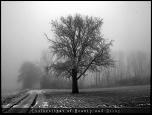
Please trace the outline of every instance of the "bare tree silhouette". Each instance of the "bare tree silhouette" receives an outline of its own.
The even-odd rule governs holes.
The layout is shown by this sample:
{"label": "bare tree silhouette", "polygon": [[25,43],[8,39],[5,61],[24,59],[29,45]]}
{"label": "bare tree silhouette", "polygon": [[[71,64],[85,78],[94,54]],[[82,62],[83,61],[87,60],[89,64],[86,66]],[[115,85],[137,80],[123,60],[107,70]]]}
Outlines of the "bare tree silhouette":
{"label": "bare tree silhouette", "polygon": [[39,82],[39,79],[41,75],[41,69],[36,65],[30,62],[24,62],[21,67],[19,71],[20,75],[19,73],[18,80],[18,82],[22,82],[22,88],[24,89],[28,88],[29,89],[34,88],[34,85]]}
{"label": "bare tree silhouette", "polygon": [[51,65],[51,69],[55,71],[55,73],[59,76],[64,76],[72,78],[72,93],[79,93],[77,80],[78,81],[81,77],[87,75],[85,74],[87,70],[96,71],[98,70],[98,66],[108,67],[109,66],[114,65],[114,62],[110,54],[110,46],[112,45],[112,41],[107,41],[106,38],[105,40],[101,34],[101,30],[100,30],[102,23],[102,19],[96,17],[82,16],[78,14],[77,14],[73,17],[74,16],[62,17],[61,16],[60,21],[55,20],[54,22],[52,19],[52,23],[53,31],[55,35],[55,40],[52,40],[48,38],[47,34],[45,34],[46,37],[51,43],[50,47],[53,53],[57,58],[56,62],[55,63]]}

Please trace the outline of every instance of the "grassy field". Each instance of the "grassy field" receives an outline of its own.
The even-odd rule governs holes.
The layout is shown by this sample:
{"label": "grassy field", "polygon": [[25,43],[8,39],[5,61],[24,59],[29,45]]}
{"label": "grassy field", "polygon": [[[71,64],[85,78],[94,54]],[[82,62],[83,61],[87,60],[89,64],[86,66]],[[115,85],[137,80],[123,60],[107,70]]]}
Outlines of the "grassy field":
{"label": "grassy field", "polygon": [[149,107],[150,105],[150,86],[146,86],[137,86],[119,87],[111,88],[85,89],[80,89],[80,93],[78,94],[71,94],[70,90],[46,90],[43,94],[43,98],[44,102],[47,102],[48,106],[48,107],[52,107],[63,108],[61,107],[68,108],[73,108],[71,107],[78,108],[87,108],[106,107]]}
{"label": "grassy field", "polygon": [[[149,108],[148,110],[150,110],[150,86],[149,85],[145,85],[143,86],[132,86],[122,87],[106,88],[102,88],[84,89],[80,89],[80,93],[78,94],[73,94],[72,95],[71,90],[64,89],[64,90],[51,89],[31,90],[24,91],[15,95],[10,96],[7,98],[6,96],[4,100],[2,100],[2,104],[6,105],[13,102],[14,99],[17,103],[17,98],[20,98],[20,95],[24,95],[22,96],[29,94],[29,96],[22,101],[22,103],[17,105],[19,108],[21,104],[21,107],[23,107],[28,104],[29,106],[29,103],[33,103],[32,106],[32,108],[129,108]],[[35,95],[37,95],[37,97],[33,104],[34,94]],[[32,101],[27,101],[30,100]]]}

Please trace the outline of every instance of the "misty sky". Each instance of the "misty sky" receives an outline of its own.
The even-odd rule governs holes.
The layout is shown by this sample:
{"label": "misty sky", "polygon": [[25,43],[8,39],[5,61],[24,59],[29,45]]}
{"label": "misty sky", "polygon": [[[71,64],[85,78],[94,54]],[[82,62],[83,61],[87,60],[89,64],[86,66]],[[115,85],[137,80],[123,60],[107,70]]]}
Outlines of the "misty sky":
{"label": "misty sky", "polygon": [[51,29],[49,23],[52,19],[58,19],[62,16],[73,15],[77,13],[84,15],[94,16],[98,17],[103,18],[103,22],[102,32],[104,35],[104,37],[110,40],[115,40],[113,45],[112,50],[133,51],[137,51],[138,50],[146,52],[150,52],[151,48],[151,6],[150,2],[98,2],[87,2],[64,2],[31,2],[23,2],[1,2],[1,46],[2,76],[1,80],[3,89],[15,88],[18,86],[16,80],[18,74],[18,70],[23,62],[26,61],[38,62],[40,59],[41,52],[48,48],[48,43],[44,37],[43,33],[45,32],[48,33],[50,38],[52,37],[50,31]]}

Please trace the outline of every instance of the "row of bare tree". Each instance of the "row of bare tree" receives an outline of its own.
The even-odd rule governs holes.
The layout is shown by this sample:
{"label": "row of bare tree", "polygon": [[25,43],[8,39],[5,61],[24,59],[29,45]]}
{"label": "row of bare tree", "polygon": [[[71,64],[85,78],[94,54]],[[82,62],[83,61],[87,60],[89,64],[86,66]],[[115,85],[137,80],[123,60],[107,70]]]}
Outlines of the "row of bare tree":
{"label": "row of bare tree", "polygon": [[[116,60],[115,67],[113,68],[106,68],[102,69],[102,67],[100,72],[92,73],[90,73],[90,77],[85,79],[87,82],[88,80],[88,84],[86,83],[85,87],[90,86],[98,87],[111,86],[129,85],[135,85],[150,84],[151,69],[151,65],[150,54],[142,52],[134,52],[127,54],[126,54],[122,52],[118,52],[113,54],[115,58],[114,59]],[[89,81],[90,78],[93,78],[91,84]],[[96,77],[93,77],[94,76]]]}
{"label": "row of bare tree", "polygon": [[[131,85],[137,85],[150,84],[151,68],[151,64],[149,54],[142,52],[134,52],[127,54],[126,54],[122,52],[115,52],[114,51],[113,56],[116,62],[115,67],[105,68],[100,68],[100,71],[94,72],[87,72],[87,76],[81,78],[78,83],[79,84],[79,88],[102,87],[118,86]],[[20,69],[19,81],[22,81],[22,87],[25,88],[35,88],[50,89],[71,88],[72,83],[70,78],[63,77],[61,78],[54,76],[53,71],[50,71],[47,67],[54,61],[51,54],[49,52],[45,51],[42,54],[42,56],[39,64],[35,64],[31,62],[24,62]]]}

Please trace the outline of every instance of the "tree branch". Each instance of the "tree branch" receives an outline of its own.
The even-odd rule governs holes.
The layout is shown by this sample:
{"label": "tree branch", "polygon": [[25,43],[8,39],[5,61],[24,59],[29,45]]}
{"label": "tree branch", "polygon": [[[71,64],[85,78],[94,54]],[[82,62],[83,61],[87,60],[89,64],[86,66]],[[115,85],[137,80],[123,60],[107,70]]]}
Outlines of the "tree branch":
{"label": "tree branch", "polygon": [[93,60],[89,63],[85,70],[78,76],[80,77],[77,77],[77,80],[86,72],[91,65],[93,61],[97,58],[97,55],[96,55]]}
{"label": "tree branch", "polygon": [[56,43],[56,42],[48,38],[47,34],[45,32],[44,35],[47,39],[47,40],[51,42]]}

